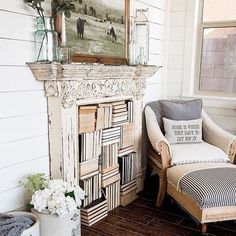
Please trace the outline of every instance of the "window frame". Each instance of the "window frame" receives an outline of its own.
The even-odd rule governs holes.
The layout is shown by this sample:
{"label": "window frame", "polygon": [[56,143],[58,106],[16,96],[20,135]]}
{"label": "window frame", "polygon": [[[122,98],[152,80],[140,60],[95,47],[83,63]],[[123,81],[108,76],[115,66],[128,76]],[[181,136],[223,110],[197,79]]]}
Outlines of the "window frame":
{"label": "window frame", "polygon": [[212,91],[200,90],[200,79],[201,63],[202,53],[203,35],[204,29],[213,28],[219,28],[236,27],[236,20],[214,21],[203,22],[204,1],[205,0],[199,0],[198,19],[197,41],[196,50],[195,72],[194,89],[194,94],[197,95],[213,96],[228,97],[235,97],[236,93],[236,92],[228,92]]}

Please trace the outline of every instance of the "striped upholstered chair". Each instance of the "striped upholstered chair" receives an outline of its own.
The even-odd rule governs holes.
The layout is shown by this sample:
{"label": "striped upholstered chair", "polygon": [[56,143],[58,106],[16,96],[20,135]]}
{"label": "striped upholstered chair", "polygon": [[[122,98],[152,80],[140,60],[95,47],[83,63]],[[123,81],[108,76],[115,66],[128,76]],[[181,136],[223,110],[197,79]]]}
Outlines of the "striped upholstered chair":
{"label": "striped upholstered chair", "polygon": [[[148,153],[148,165],[156,171],[159,176],[159,190],[156,203],[157,207],[161,206],[164,198],[167,193],[191,215],[200,223],[202,233],[207,232],[207,227],[206,223],[221,221],[232,220],[236,220],[236,165],[233,164],[236,152],[236,137],[225,131],[215,124],[204,111],[201,110],[202,128],[202,132],[203,142],[190,144],[171,144],[164,134],[163,119],[163,110],[160,102],[150,102],[145,109],[145,115],[147,131],[149,140]],[[173,101],[176,103],[188,103],[191,101]],[[191,108],[187,107],[187,115],[191,115]],[[178,104],[173,112],[178,114]],[[210,157],[209,161],[206,157],[208,153]],[[223,153],[227,158],[222,157]],[[182,162],[178,160],[179,156]]]}

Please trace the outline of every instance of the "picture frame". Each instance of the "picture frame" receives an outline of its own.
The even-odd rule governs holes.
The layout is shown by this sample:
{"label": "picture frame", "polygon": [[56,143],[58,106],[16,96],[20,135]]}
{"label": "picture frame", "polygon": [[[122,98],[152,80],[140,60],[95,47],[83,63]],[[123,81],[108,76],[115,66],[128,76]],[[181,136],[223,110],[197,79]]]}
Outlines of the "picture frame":
{"label": "picture frame", "polygon": [[106,0],[90,0],[87,6],[85,0],[75,2],[76,4],[77,12],[73,12],[70,18],[66,19],[65,24],[66,43],[71,49],[71,62],[90,63],[96,63],[117,65],[124,64],[128,64],[128,59],[129,55],[128,51],[129,45],[130,0],[118,0],[114,1]]}

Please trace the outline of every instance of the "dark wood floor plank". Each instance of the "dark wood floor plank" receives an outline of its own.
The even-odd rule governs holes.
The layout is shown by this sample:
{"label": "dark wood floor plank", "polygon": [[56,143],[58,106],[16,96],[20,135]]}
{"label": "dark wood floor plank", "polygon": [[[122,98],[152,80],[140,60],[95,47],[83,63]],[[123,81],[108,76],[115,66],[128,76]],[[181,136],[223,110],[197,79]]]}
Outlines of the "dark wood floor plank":
{"label": "dark wood floor plank", "polygon": [[207,230],[208,233],[211,233],[217,236],[236,236],[236,232],[231,231],[229,227],[229,229],[225,228],[218,227],[213,225],[214,224],[209,224]]}
{"label": "dark wood floor plank", "polygon": [[101,221],[108,223],[112,225],[116,225],[119,221],[123,219],[123,218],[120,217],[116,215],[114,215],[111,213],[109,213],[109,215]]}
{"label": "dark wood floor plank", "polygon": [[157,229],[153,227],[148,225],[144,225],[137,222],[131,221],[124,219],[117,224],[117,225],[130,231],[134,232],[147,236],[173,236],[177,235],[173,232],[173,233],[166,232],[160,229]]}
{"label": "dark wood floor plank", "polygon": [[224,222],[219,222],[215,224],[212,224],[214,227],[215,225],[220,227],[222,228],[225,228],[230,230],[236,232],[236,221],[222,221]]}
{"label": "dark wood floor plank", "polygon": [[154,201],[142,198],[137,198],[133,203],[138,205],[149,206],[149,207],[156,208],[155,202]]}
{"label": "dark wood floor plank", "polygon": [[200,226],[194,221],[191,219],[184,219],[178,224],[181,226],[185,226],[193,229],[198,230]]}
{"label": "dark wood floor plank", "polygon": [[98,233],[93,231],[89,228],[83,226],[81,230],[81,235],[84,236],[106,236],[104,234]]}
{"label": "dark wood floor plank", "polygon": [[118,227],[102,221],[98,222],[100,223],[97,223],[93,226],[92,227],[93,230],[99,233],[102,233],[108,236],[123,236],[121,235],[128,236],[140,236],[140,234],[126,230],[125,228]]}
{"label": "dark wood floor plank", "polygon": [[139,193],[138,192],[138,196],[141,198],[147,199],[147,200],[151,201],[155,201],[156,195],[157,194],[153,193],[147,191],[143,191]]}
{"label": "dark wood floor plank", "polygon": [[173,223],[177,223],[181,221],[182,219],[182,217],[177,215],[171,215],[173,214],[166,213],[158,209],[153,209],[148,207],[142,206],[136,207],[138,206],[132,203],[125,208],[131,211],[139,213],[150,217],[160,219],[167,220]]}
{"label": "dark wood floor plank", "polygon": [[[170,199],[166,198],[164,202],[162,207],[158,208],[158,210],[163,212],[172,214],[173,215],[177,215],[182,217],[186,217],[189,218],[189,215],[187,213],[180,209],[180,207],[176,204],[170,204]],[[137,198],[132,204],[140,205],[148,207],[155,209],[157,209],[155,201],[147,200],[144,198]]]}
{"label": "dark wood floor plank", "polygon": [[141,222],[139,223],[145,224],[149,223],[153,218],[153,217],[142,215],[144,214],[139,214],[139,213],[128,210],[125,208],[120,207],[116,208],[113,212],[112,210],[111,214],[114,215],[127,219],[132,219],[132,221]]}
{"label": "dark wood floor plank", "polygon": [[148,225],[159,228],[168,232],[172,233],[174,232],[179,235],[190,236],[199,236],[202,234],[198,231],[193,229],[180,226],[176,224],[172,224],[166,221],[161,220],[157,219],[153,219]]}

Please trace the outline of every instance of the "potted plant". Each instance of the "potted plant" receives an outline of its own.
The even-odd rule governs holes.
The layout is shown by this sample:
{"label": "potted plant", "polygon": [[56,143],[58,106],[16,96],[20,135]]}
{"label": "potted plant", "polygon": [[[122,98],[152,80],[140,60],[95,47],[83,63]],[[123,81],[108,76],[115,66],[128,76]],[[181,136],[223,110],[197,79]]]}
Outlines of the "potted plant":
{"label": "potted plant", "polygon": [[76,236],[80,236],[80,209],[82,201],[84,198],[84,192],[78,185],[74,186],[60,179],[47,180],[44,174],[37,174],[33,176],[29,176],[25,185],[26,189],[31,192],[32,195],[30,205],[32,213],[38,216],[40,220],[40,231],[42,236],[64,236],[69,235]]}

